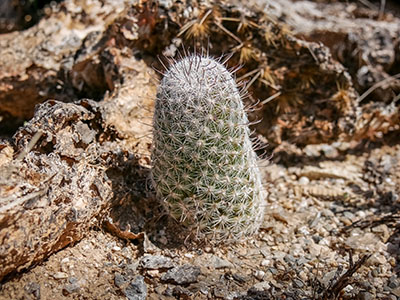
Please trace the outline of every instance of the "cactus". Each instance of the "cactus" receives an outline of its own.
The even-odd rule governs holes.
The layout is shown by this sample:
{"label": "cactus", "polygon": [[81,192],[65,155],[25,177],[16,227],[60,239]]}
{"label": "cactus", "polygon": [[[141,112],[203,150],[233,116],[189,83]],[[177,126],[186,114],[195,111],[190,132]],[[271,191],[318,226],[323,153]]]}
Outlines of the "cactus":
{"label": "cactus", "polygon": [[212,58],[204,55],[192,55],[174,63],[165,73],[158,89],[153,121],[152,180],[158,197],[166,202],[170,214],[177,220],[195,229],[198,237],[206,235],[216,239],[238,238],[255,233],[262,222],[264,194],[261,181],[261,175],[257,165],[258,159],[252,147],[247,118],[238,88],[232,75],[223,65]]}

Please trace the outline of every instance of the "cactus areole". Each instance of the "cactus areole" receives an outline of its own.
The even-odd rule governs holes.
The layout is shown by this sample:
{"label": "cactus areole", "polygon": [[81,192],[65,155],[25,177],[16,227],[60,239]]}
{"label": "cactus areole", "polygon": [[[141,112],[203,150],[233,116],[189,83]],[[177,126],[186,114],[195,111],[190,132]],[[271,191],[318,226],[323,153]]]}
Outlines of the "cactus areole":
{"label": "cactus areole", "polygon": [[201,55],[193,55],[174,63],[165,74],[158,89],[153,122],[152,180],[158,197],[166,203],[170,214],[177,220],[195,229],[198,237],[205,235],[217,240],[241,237],[255,233],[262,222],[264,194],[261,181],[261,175],[257,165],[257,157],[252,147],[247,117],[236,82],[224,65],[210,57]]}

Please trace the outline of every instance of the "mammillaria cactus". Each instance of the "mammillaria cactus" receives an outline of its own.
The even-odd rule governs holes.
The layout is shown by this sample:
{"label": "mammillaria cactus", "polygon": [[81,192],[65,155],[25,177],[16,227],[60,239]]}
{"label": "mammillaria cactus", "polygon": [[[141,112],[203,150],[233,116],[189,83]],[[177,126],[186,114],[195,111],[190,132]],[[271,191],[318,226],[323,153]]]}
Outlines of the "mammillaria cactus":
{"label": "mammillaria cactus", "polygon": [[177,220],[196,229],[197,236],[206,235],[215,239],[238,238],[255,233],[261,224],[264,210],[264,192],[261,181],[261,175],[257,165],[258,159],[252,147],[248,125],[248,120],[240,94],[232,75],[222,64],[210,57],[202,55],[192,55],[174,63],[165,74],[158,89],[153,122],[152,180],[158,197],[166,202],[171,215]]}

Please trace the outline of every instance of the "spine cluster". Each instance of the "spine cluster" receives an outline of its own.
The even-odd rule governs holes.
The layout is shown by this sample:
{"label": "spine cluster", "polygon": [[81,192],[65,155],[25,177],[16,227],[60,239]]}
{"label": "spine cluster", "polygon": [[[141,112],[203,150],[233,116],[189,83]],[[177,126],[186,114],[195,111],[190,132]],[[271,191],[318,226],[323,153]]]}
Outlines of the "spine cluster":
{"label": "spine cluster", "polygon": [[257,157],[252,147],[247,118],[238,88],[232,75],[222,64],[207,56],[193,55],[174,63],[166,73],[158,89],[153,122],[152,179],[158,197],[166,202],[170,213],[174,218],[196,229],[198,236],[204,234],[216,239],[237,238],[255,233],[262,222],[264,194],[259,170],[257,164]]}

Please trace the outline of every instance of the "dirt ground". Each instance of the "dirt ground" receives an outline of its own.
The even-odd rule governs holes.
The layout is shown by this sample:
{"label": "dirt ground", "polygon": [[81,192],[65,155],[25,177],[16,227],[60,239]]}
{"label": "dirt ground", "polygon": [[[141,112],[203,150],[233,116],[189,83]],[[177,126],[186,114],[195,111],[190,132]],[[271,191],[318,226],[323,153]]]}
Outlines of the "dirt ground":
{"label": "dirt ground", "polygon": [[[122,299],[125,295],[129,299],[290,299],[323,299],[336,291],[339,282],[344,282],[339,293],[342,299],[395,299],[400,296],[400,283],[397,277],[399,269],[399,254],[398,217],[400,177],[400,149],[398,144],[377,146],[372,144],[361,150],[343,149],[344,145],[306,148],[295,164],[286,166],[278,163],[271,163],[265,168],[267,189],[269,193],[265,219],[258,236],[243,242],[220,246],[194,243],[180,244],[175,242],[173,233],[165,227],[150,233],[150,241],[146,238],[126,242],[100,228],[93,228],[86,237],[76,244],[60,251],[43,262],[2,285],[1,299]],[[187,265],[199,271],[194,275],[186,269],[171,279],[165,279],[165,274],[177,267]],[[351,275],[341,277],[361,259],[369,256]],[[321,159],[321,151],[329,156]],[[147,298],[141,296],[144,289],[147,293]]]}

